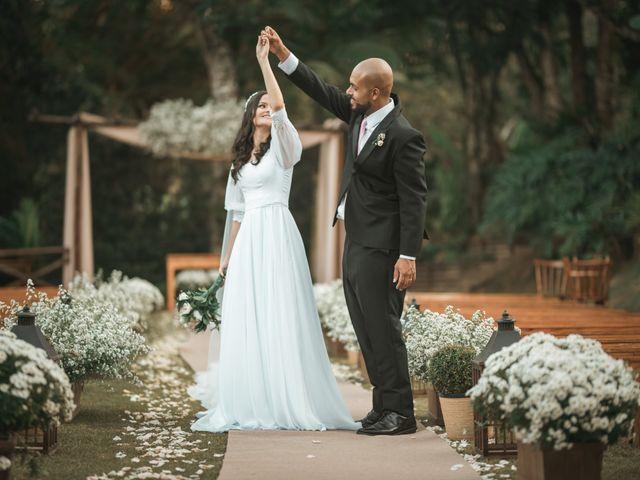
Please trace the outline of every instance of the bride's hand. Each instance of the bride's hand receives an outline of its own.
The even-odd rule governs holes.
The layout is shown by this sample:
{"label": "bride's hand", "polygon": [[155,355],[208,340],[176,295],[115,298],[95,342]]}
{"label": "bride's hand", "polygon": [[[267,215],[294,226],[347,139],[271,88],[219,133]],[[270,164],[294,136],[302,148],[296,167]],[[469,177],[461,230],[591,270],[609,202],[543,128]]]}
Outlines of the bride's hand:
{"label": "bride's hand", "polygon": [[263,61],[268,58],[269,48],[269,41],[265,35],[259,35],[258,38],[256,48],[256,54],[258,61]]}
{"label": "bride's hand", "polygon": [[226,279],[227,270],[228,268],[229,260],[225,258],[222,261],[219,268],[219,275],[223,277],[223,279]]}

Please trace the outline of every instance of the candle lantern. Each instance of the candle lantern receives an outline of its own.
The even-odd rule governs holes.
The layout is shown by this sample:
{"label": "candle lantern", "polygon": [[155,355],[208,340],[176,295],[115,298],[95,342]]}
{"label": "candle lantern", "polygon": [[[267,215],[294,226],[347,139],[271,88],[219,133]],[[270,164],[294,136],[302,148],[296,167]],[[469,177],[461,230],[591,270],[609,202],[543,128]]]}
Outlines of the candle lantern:
{"label": "candle lantern", "polygon": [[[494,455],[517,454],[517,444],[513,432],[505,427],[501,422],[489,422],[474,408],[474,438],[476,451],[484,456]],[[521,336],[515,329],[515,322],[505,309],[498,323],[498,328],[493,334],[485,347],[472,362],[473,384],[477,384],[485,367],[485,363],[489,356],[520,340]]]}

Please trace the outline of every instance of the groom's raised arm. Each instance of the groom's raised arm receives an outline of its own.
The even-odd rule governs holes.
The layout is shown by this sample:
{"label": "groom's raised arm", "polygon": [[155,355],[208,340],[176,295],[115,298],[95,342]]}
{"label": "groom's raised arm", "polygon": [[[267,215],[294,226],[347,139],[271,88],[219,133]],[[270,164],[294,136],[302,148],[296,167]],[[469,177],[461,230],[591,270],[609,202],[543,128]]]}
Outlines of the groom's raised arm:
{"label": "groom's raised arm", "polygon": [[271,50],[280,60],[279,67],[288,77],[292,82],[327,110],[342,120],[348,123],[352,112],[350,102],[350,97],[344,92],[338,88],[328,84],[323,80],[310,68],[302,62],[292,53],[285,47],[277,33],[271,27],[266,27],[264,31],[265,35],[269,38]]}

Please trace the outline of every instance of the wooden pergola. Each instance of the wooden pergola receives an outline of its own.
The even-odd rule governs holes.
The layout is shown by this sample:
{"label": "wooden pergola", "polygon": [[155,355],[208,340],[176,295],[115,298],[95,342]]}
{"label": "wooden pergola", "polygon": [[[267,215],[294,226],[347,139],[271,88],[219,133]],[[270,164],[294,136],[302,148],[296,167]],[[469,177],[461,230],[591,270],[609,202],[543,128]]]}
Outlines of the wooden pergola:
{"label": "wooden pergola", "polygon": [[[89,147],[89,132],[140,148],[146,148],[135,123],[115,122],[91,113],[81,112],[69,117],[39,114],[34,114],[31,119],[36,122],[68,125],[64,217],[63,248],[68,254],[63,266],[63,284],[67,285],[77,271],[92,276],[94,272],[94,257]],[[301,141],[304,149],[320,145],[315,214],[311,251],[311,271],[317,282],[330,281],[340,276],[340,261],[344,236],[344,229],[341,223],[335,229],[331,227],[335,204],[339,191],[339,184],[344,158],[344,133],[339,129],[300,130]],[[179,158],[207,161],[231,161],[227,155],[210,156],[198,153],[185,152],[178,154]]]}

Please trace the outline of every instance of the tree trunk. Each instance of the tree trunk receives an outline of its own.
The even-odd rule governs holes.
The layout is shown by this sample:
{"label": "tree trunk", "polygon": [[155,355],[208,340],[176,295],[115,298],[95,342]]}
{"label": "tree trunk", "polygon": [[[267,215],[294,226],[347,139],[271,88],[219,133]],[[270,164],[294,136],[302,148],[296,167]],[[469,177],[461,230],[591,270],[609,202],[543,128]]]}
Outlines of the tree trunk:
{"label": "tree trunk", "polygon": [[541,23],[541,32],[544,43],[541,53],[541,66],[543,74],[543,83],[545,87],[546,96],[545,101],[549,119],[556,119],[562,108],[562,98],[558,80],[557,70],[555,60],[553,53],[553,46],[550,22],[544,19]]}
{"label": "tree trunk", "polygon": [[[613,125],[613,60],[612,56],[614,35],[614,30],[612,24],[602,17],[599,17],[598,22],[597,72],[596,75],[596,88],[597,108],[598,118],[602,129],[607,130]],[[615,4],[616,0],[603,0],[604,4],[605,14],[612,10]]]}
{"label": "tree trunk", "polygon": [[465,100],[467,123],[465,142],[465,153],[467,165],[470,216],[473,226],[478,226],[482,218],[482,208],[486,186],[487,170],[490,166],[498,164],[502,159],[504,152],[496,131],[498,94],[499,96],[498,82],[501,69],[497,69],[490,72],[482,72],[476,65],[472,65],[467,69],[469,76],[467,80],[468,91]]}
{"label": "tree trunk", "polygon": [[211,29],[200,26],[199,29],[202,47],[203,57],[208,74],[211,97],[216,101],[221,101],[238,98],[238,87],[230,48],[224,39]]}
{"label": "tree trunk", "polygon": [[523,81],[531,99],[532,111],[536,117],[541,118],[545,116],[544,86],[539,76],[538,76],[527,55],[523,45],[521,44],[516,48],[515,53],[521,72]]}
{"label": "tree trunk", "polygon": [[583,33],[582,18],[583,12],[582,7],[577,0],[568,0],[566,7],[566,14],[569,22],[572,87],[573,111],[577,114],[584,114],[587,110],[587,91],[585,61],[585,50],[583,40]]}

